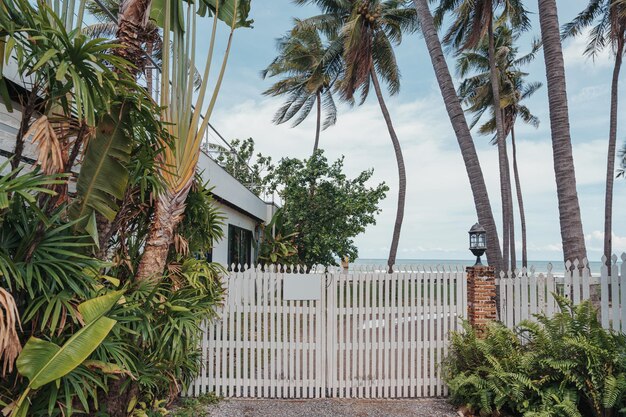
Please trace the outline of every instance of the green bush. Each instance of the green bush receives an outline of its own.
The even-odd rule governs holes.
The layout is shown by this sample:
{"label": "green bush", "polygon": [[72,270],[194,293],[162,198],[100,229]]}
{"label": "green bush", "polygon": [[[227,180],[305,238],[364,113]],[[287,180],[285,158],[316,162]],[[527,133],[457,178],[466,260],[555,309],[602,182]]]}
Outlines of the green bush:
{"label": "green bush", "polygon": [[525,321],[512,331],[496,321],[489,325],[482,338],[466,322],[464,332],[452,334],[450,354],[444,362],[444,377],[450,389],[452,401],[473,413],[482,416],[510,415],[531,417],[556,416],[587,416],[608,417],[626,413],[626,336],[603,329],[591,304],[586,301],[574,307],[567,299],[556,296],[561,311],[552,317],[539,315],[536,322]]}

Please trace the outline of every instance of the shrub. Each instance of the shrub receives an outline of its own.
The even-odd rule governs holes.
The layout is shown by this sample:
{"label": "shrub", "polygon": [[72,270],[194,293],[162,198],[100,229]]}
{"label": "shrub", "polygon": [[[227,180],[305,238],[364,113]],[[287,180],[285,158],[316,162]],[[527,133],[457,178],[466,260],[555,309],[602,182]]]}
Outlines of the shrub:
{"label": "shrub", "polygon": [[538,314],[536,322],[525,321],[512,331],[500,323],[493,323],[488,326],[485,337],[480,338],[466,322],[463,333],[452,334],[450,354],[444,362],[444,376],[449,386],[453,403],[466,407],[470,412],[483,416],[514,415],[531,417],[548,416],[587,416],[608,417],[616,415],[626,407],[626,336],[602,328],[597,318],[597,313],[588,300],[574,307],[567,299],[556,296],[561,311],[552,317]]}

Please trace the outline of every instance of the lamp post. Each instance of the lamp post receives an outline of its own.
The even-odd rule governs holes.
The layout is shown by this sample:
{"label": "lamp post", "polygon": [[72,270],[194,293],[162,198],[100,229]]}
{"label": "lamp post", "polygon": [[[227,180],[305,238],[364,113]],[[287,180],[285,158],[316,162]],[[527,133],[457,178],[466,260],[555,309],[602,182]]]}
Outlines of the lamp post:
{"label": "lamp post", "polygon": [[480,257],[485,253],[486,249],[486,231],[479,223],[475,223],[469,231],[469,248],[472,253],[477,257],[475,265],[482,265]]}

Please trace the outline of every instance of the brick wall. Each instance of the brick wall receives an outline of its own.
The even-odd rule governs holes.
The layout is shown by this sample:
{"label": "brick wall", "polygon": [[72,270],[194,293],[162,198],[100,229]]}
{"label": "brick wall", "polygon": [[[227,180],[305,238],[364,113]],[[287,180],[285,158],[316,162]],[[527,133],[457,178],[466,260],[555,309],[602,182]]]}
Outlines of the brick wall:
{"label": "brick wall", "polygon": [[467,317],[470,324],[479,330],[491,321],[496,320],[496,292],[495,271],[495,267],[483,266],[480,265],[467,268],[467,294],[468,308]]}

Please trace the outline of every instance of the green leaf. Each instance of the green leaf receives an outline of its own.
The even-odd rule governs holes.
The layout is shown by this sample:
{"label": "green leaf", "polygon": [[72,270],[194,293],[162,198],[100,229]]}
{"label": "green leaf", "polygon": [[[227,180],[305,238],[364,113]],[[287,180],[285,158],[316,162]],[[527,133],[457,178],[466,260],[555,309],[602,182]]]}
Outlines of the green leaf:
{"label": "green leaf", "polygon": [[[104,316],[118,301],[122,297],[123,291],[115,291],[83,303],[77,308],[83,317],[85,325],[77,332],[61,347],[51,342],[32,337],[28,340],[16,362],[17,368],[19,373],[29,379],[28,389],[37,389],[66,375],[84,362],[106,337],[117,321]],[[18,409],[22,404],[17,404]]]}
{"label": "green leaf", "polygon": [[32,68],[29,72],[30,73],[35,73],[39,68],[47,63],[52,57],[58,53],[57,49],[52,48],[48,50],[47,50],[40,59]]}
{"label": "green leaf", "polygon": [[[118,209],[116,200],[122,199],[128,183],[129,175],[127,165],[129,161],[132,148],[132,138],[127,135],[127,129],[130,129],[130,119],[128,110],[123,106],[115,106],[110,113],[103,116],[97,127],[96,137],[89,141],[82,167],[77,182],[77,190],[78,198],[76,204],[72,207],[71,214],[73,219],[82,219],[82,225],[86,230],[94,209],[112,222]],[[96,241],[98,237],[87,230]]]}

